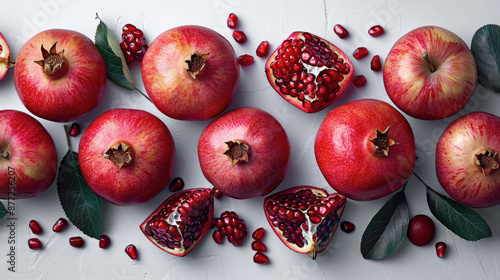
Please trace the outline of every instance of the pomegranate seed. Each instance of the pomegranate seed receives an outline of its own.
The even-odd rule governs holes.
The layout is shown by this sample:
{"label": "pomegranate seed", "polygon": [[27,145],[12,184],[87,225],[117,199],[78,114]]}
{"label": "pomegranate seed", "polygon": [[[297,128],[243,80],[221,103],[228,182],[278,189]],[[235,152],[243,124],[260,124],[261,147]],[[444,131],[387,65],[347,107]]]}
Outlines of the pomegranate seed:
{"label": "pomegranate seed", "polygon": [[361,59],[367,56],[368,55],[368,51],[367,48],[363,47],[358,47],[353,53],[353,57],[356,59]]}
{"label": "pomegranate seed", "polygon": [[338,37],[342,39],[346,38],[348,35],[349,34],[346,28],[345,28],[341,25],[340,24],[336,24],[333,29],[334,33],[337,34]]}
{"label": "pomegranate seed", "polygon": [[136,248],[135,245],[131,244],[125,248],[125,250],[126,254],[132,259],[134,260],[138,258],[138,253]]}
{"label": "pomegranate seed", "polygon": [[239,218],[239,216],[233,211],[224,211],[220,217],[215,219],[216,220],[215,224],[218,230],[221,234],[226,236],[229,242],[235,246],[241,245],[247,234],[246,226],[244,220]]}
{"label": "pomegranate seed", "polygon": [[253,239],[258,240],[262,240],[263,236],[264,238],[265,232],[266,232],[264,228],[261,228],[263,227],[257,229],[253,232],[252,237]]}
{"label": "pomegranate seed", "polygon": [[219,230],[215,230],[212,235],[212,236],[214,240],[217,244],[222,244],[223,240],[223,236]]}
{"label": "pomegranate seed", "polygon": [[213,193],[214,197],[219,198],[221,198],[223,194],[221,191],[216,188],[213,188],[212,191],[212,195]]}
{"label": "pomegranate seed", "polygon": [[368,30],[369,35],[373,37],[378,37],[384,34],[384,30],[382,26],[378,25],[376,25],[372,27]]}
{"label": "pomegranate seed", "polygon": [[260,57],[267,57],[269,53],[270,46],[268,41],[262,41],[257,48],[256,53],[257,56]]}
{"label": "pomegranate seed", "polygon": [[257,251],[265,252],[267,249],[267,248],[263,242],[259,240],[256,240],[252,242],[251,245],[252,250]]}
{"label": "pomegranate seed", "polygon": [[84,242],[83,238],[79,236],[74,236],[76,237],[71,237],[69,240],[70,245],[74,247],[81,248],[79,247],[83,247],[84,243]]}
{"label": "pomegranate seed", "polygon": [[435,245],[436,253],[439,258],[443,258],[445,254],[447,246],[446,243],[442,242],[437,242]]}
{"label": "pomegranate seed", "polygon": [[341,221],[340,227],[341,225],[341,230],[344,232],[349,233],[353,231],[354,231],[355,227],[356,226],[352,223],[348,221],[343,221],[342,223]]}
{"label": "pomegranate seed", "polygon": [[227,20],[227,27],[231,29],[235,29],[237,25],[238,21],[238,17],[234,13],[230,13]]}
{"label": "pomegranate seed", "polygon": [[184,182],[182,178],[180,177],[176,177],[170,182],[169,186],[169,190],[173,192],[176,192],[182,190],[184,186]]}
{"label": "pomegranate seed", "polygon": [[126,60],[127,64],[131,64],[135,61],[141,62],[148,48],[142,31],[131,24],[126,24],[122,29],[122,42],[120,43],[120,47]]}
{"label": "pomegranate seed", "polygon": [[253,261],[258,264],[267,264],[269,263],[269,259],[263,252],[257,251],[259,252],[256,252],[253,258]]}
{"label": "pomegranate seed", "polygon": [[81,130],[79,124],[77,123],[73,123],[70,128],[69,133],[69,134],[71,137],[75,137],[79,135]]}
{"label": "pomegranate seed", "polygon": [[40,240],[37,238],[32,238],[28,240],[28,245],[30,249],[40,249],[42,248],[42,244]]}
{"label": "pomegranate seed", "polygon": [[53,229],[54,232],[59,232],[65,229],[67,225],[68,224],[66,219],[62,218],[61,218],[54,224]]}
{"label": "pomegranate seed", "polygon": [[253,56],[246,54],[245,54],[238,57],[238,63],[242,66],[248,66],[252,64],[253,64],[254,60]]}
{"label": "pomegranate seed", "polygon": [[410,219],[407,235],[410,241],[415,245],[420,246],[424,246],[430,243],[434,237],[435,233],[435,227],[433,222],[431,218],[423,214],[419,214]]}
{"label": "pomegranate seed", "polygon": [[363,75],[357,75],[359,76],[354,76],[352,81],[353,85],[359,88],[359,87],[363,87],[366,83],[366,77]]}
{"label": "pomegranate seed", "polygon": [[235,41],[239,43],[244,43],[246,41],[247,37],[243,31],[234,30],[232,35]]}
{"label": "pomegranate seed", "polygon": [[103,249],[107,248],[110,244],[110,240],[109,236],[105,235],[101,235],[99,241],[99,247]]}
{"label": "pomegranate seed", "polygon": [[38,234],[42,233],[42,229],[38,222],[35,220],[31,220],[29,223],[29,227],[33,233],[34,234]]}
{"label": "pomegranate seed", "polygon": [[371,63],[371,69],[374,71],[380,71],[382,67],[381,64],[379,55],[376,55],[372,58]]}

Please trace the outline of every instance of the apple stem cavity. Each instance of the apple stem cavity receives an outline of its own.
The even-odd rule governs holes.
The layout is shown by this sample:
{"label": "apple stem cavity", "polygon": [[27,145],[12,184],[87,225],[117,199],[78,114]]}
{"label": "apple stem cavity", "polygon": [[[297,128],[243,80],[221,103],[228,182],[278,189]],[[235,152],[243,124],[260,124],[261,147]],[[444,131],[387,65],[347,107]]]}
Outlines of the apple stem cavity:
{"label": "apple stem cavity", "polygon": [[391,139],[388,135],[390,129],[389,125],[385,130],[384,132],[380,132],[380,130],[376,129],[376,137],[368,140],[373,143],[375,145],[376,149],[377,152],[381,152],[386,156],[390,155],[389,154],[389,149],[391,146],[399,144],[395,140]]}
{"label": "apple stem cavity", "polygon": [[431,61],[429,57],[427,52],[424,52],[422,55],[424,59],[427,63],[428,67],[429,66],[431,73],[433,73],[437,70],[436,67]]}
{"label": "apple stem cavity", "polygon": [[38,61],[33,61],[43,68],[43,72],[48,76],[54,78],[58,78],[64,75],[68,70],[67,64],[63,58],[64,50],[57,52],[56,47],[57,42],[52,45],[52,46],[48,52],[41,44],[41,50],[43,59]]}
{"label": "apple stem cavity", "polygon": [[206,53],[201,55],[197,52],[196,52],[190,56],[190,59],[184,61],[187,63],[187,70],[191,75],[193,79],[196,79],[197,75],[201,74],[204,69],[205,69],[206,63],[209,53]]}
{"label": "apple stem cavity", "polygon": [[121,141],[119,141],[115,143],[110,145],[110,147],[106,150],[104,154],[104,158],[109,160],[115,164],[116,164],[119,172],[123,166],[127,166],[128,165],[133,161],[132,152],[131,146]]}
{"label": "apple stem cavity", "polygon": [[500,164],[497,157],[497,152],[493,153],[489,150],[485,150],[485,151],[478,153],[475,155],[476,159],[476,165],[480,167],[481,167],[483,174],[485,177],[490,174],[492,170],[498,169],[500,166]]}
{"label": "apple stem cavity", "polygon": [[249,145],[240,140],[236,140],[234,141],[230,141],[226,142],[228,149],[223,153],[228,156],[228,157],[231,162],[233,168],[237,163],[241,161],[248,162]]}

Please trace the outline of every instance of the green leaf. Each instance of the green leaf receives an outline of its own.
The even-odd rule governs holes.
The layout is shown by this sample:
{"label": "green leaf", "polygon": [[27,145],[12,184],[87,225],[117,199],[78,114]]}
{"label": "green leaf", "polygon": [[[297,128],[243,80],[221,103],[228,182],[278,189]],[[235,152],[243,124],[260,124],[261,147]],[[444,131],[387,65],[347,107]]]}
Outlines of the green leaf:
{"label": "green leaf", "polygon": [[106,62],[108,78],[116,84],[128,90],[135,90],[136,87],[123,54],[118,44],[111,31],[101,19],[96,15],[100,22],[97,28],[95,36],[95,44]]}
{"label": "green leaf", "polygon": [[368,225],[363,234],[361,242],[361,253],[365,259],[377,260],[382,259],[388,256],[396,250],[405,238],[408,229],[409,219],[409,211],[405,195],[403,190],[395,194],[390,200],[385,203],[381,209],[377,212]]}
{"label": "green leaf", "polygon": [[1,219],[8,213],[6,209],[2,203],[0,201],[0,219]]}
{"label": "green leaf", "polygon": [[440,194],[433,190],[428,186],[426,186],[427,201],[430,209],[434,216],[444,225],[450,230],[462,238],[469,241],[474,241],[492,236],[491,230],[487,223],[480,215],[470,208],[458,202]]}
{"label": "green leaf", "polygon": [[492,24],[488,24],[478,29],[473,37],[471,45],[471,51],[475,60],[478,72],[478,81],[484,86],[495,91],[500,92],[500,26]]}
{"label": "green leaf", "polygon": [[78,160],[78,154],[74,152],[70,148],[62,160],[60,164],[57,180],[57,189],[59,198],[64,211],[68,219],[85,234],[91,237],[98,239],[102,232],[102,199],[93,192],[89,187],[82,176]]}

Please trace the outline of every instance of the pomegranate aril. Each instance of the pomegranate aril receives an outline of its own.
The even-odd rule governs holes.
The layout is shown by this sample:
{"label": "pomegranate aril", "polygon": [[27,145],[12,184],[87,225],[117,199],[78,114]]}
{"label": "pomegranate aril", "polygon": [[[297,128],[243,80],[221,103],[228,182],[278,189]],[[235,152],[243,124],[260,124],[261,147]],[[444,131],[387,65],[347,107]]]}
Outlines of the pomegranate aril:
{"label": "pomegranate aril", "polygon": [[247,39],[247,38],[246,34],[242,31],[235,30],[232,35],[235,41],[239,43],[244,43]]}
{"label": "pomegranate aril", "polygon": [[337,34],[338,37],[342,39],[346,38],[348,35],[349,34],[346,28],[345,28],[341,25],[340,24],[336,24],[333,29],[334,33]]}
{"label": "pomegranate aril", "polygon": [[223,236],[219,230],[215,230],[212,235],[214,241],[218,244],[222,244],[223,240]]}
{"label": "pomegranate aril", "polygon": [[240,219],[238,215],[233,211],[224,211],[220,217],[216,219],[216,223],[215,224],[221,234],[226,236],[229,242],[236,246],[240,246],[247,235],[246,224],[245,226],[244,220]]}
{"label": "pomegranate aril", "polygon": [[352,223],[348,221],[343,221],[342,223],[341,221],[340,227],[341,225],[341,230],[344,232],[349,233],[353,231],[354,231],[355,227],[356,226]]}
{"label": "pomegranate aril", "polygon": [[176,192],[182,190],[185,184],[184,183],[183,179],[180,177],[176,177],[170,182],[169,186],[169,190],[173,192]]}
{"label": "pomegranate aril", "polygon": [[263,252],[257,251],[259,252],[256,252],[253,258],[253,261],[258,264],[267,264],[269,263],[269,259]]}
{"label": "pomegranate aril", "polygon": [[239,65],[244,66],[248,66],[252,64],[253,64],[254,60],[253,56],[246,54],[245,54],[238,57],[238,61]]}
{"label": "pomegranate aril", "polygon": [[42,229],[38,222],[35,220],[31,220],[29,223],[29,227],[31,230],[33,234],[38,234],[42,233]]}
{"label": "pomegranate aril", "polygon": [[70,128],[69,130],[69,134],[71,137],[75,137],[79,135],[81,131],[80,127],[78,123],[73,123]]}
{"label": "pomegranate aril", "polygon": [[373,37],[377,37],[382,35],[383,33],[384,35],[384,30],[382,26],[378,25],[376,25],[372,27],[368,30],[369,35]]}
{"label": "pomegranate aril", "polygon": [[66,219],[62,218],[60,218],[53,226],[53,228],[52,228],[54,232],[60,232],[65,229],[68,223]]}
{"label": "pomegranate aril", "polygon": [[135,245],[131,244],[125,248],[126,255],[127,254],[131,259],[136,260],[138,257],[138,253],[136,248]]}
{"label": "pomegranate aril", "polygon": [[234,13],[230,13],[227,20],[227,27],[231,29],[235,29],[237,25],[238,21],[238,17]]}
{"label": "pomegranate aril", "polygon": [[380,59],[379,55],[376,55],[372,58],[371,63],[371,69],[374,71],[380,71],[382,68]]}
{"label": "pomegranate aril", "polygon": [[28,241],[28,245],[30,249],[40,249],[42,248],[42,244],[40,240],[37,238],[30,238]]}
{"label": "pomegranate aril", "polygon": [[446,243],[442,242],[438,242],[435,244],[436,254],[439,258],[443,258],[445,255],[447,246]]}
{"label": "pomegranate aril", "polygon": [[122,29],[122,42],[120,43],[120,47],[126,60],[127,64],[131,64],[135,61],[141,61],[148,47],[145,40],[142,30],[138,29],[132,24],[126,24]]}
{"label": "pomegranate aril", "polygon": [[69,240],[70,245],[74,247],[81,248],[79,247],[83,247],[84,243],[84,242],[83,238],[79,236],[74,236],[76,237],[71,237]]}
{"label": "pomegranate aril", "polygon": [[260,240],[264,237],[265,233],[266,232],[264,228],[263,229],[262,227],[257,229],[253,232],[252,237],[252,238],[256,240]]}
{"label": "pomegranate aril", "polygon": [[[215,198],[221,198],[223,194],[221,191],[214,187],[212,190],[212,194],[213,194]],[[215,222],[215,219],[214,220]]]}
{"label": "pomegranate aril", "polygon": [[368,52],[367,48],[363,47],[358,47],[353,53],[353,57],[356,59],[361,59],[367,56],[369,52]]}
{"label": "pomegranate aril", "polygon": [[354,76],[352,81],[353,85],[359,88],[359,87],[363,87],[366,83],[367,81],[365,76],[363,75],[356,75],[358,76]]}
{"label": "pomegranate aril", "polygon": [[257,48],[256,53],[257,56],[260,57],[267,57],[269,53],[270,47],[270,45],[268,41],[262,41]]}
{"label": "pomegranate aril", "polygon": [[264,252],[267,251],[267,248],[263,242],[259,240],[254,240],[251,244],[251,246],[252,250],[256,251],[260,251]]}
{"label": "pomegranate aril", "polygon": [[103,249],[107,248],[110,244],[110,240],[109,236],[105,235],[101,235],[99,241],[99,247]]}

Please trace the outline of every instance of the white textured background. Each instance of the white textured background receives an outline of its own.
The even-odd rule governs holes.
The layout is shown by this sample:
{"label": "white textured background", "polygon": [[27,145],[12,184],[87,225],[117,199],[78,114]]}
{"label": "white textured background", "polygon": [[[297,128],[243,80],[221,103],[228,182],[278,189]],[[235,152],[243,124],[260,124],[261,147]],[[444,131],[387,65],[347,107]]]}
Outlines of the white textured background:
{"label": "white textured background", "polygon": [[[86,244],[82,250],[68,245],[69,237],[83,234],[71,224],[63,233],[54,234],[50,229],[57,218],[65,216],[59,202],[55,184],[48,191],[35,198],[16,202],[17,229],[16,273],[7,272],[7,245],[8,231],[6,218],[0,221],[0,279],[254,279],[258,278],[271,279],[500,279],[500,206],[477,210],[491,226],[493,237],[476,242],[463,241],[433,218],[437,227],[434,242],[424,247],[416,247],[406,240],[394,254],[381,261],[364,261],[359,249],[362,234],[372,216],[389,197],[369,202],[348,202],[343,218],[358,226],[351,235],[338,230],[328,249],[313,262],[308,256],[295,253],[284,246],[269,228],[262,209],[263,197],[243,201],[226,198],[216,201],[215,214],[234,209],[244,219],[250,232],[261,226],[267,228],[266,242],[271,263],[267,266],[252,263],[251,236],[238,248],[226,242],[221,246],[212,241],[210,234],[188,257],[177,258],[158,249],[144,237],[138,226],[170,193],[167,189],[146,204],[133,207],[120,207],[104,203],[104,232],[112,238],[112,246],[106,250],[98,249],[98,242],[85,236]],[[359,98],[376,98],[390,102],[384,90],[381,72],[372,72],[369,65],[371,57],[378,53],[384,59],[394,42],[405,33],[419,26],[431,24],[446,28],[458,34],[469,46],[475,30],[487,23],[500,24],[500,1],[403,1],[393,0],[361,1],[287,1],[283,0],[267,1],[220,0],[212,1],[100,1],[39,0],[35,1],[3,1],[0,13],[0,30],[7,39],[15,55],[28,38],[40,31],[51,28],[73,29],[93,38],[97,23],[96,12],[119,38],[123,24],[132,23],[144,31],[148,43],[165,30],[182,24],[200,24],[216,30],[232,43],[237,54],[254,53],[261,40],[269,40],[272,51],[294,30],[308,31],[332,41],[350,56],[356,47],[366,46],[371,55],[363,60],[353,60],[356,73],[365,75],[369,81],[364,88],[350,87],[334,105],[316,114],[305,114],[290,105],[271,89],[264,74],[265,59],[257,58],[253,65],[242,69],[240,83],[235,99],[228,110],[244,106],[255,106],[268,111],[281,122],[288,134],[293,149],[288,174],[278,190],[304,184],[324,187],[331,191],[316,165],[313,153],[314,137],[321,121],[333,107]],[[78,120],[83,129],[107,109],[119,107],[144,109],[160,117],[172,131],[177,146],[177,161],[173,176],[183,177],[187,187],[210,187],[199,167],[196,151],[197,140],[202,130],[211,121],[195,122],[176,121],[163,115],[137,92],[128,92],[109,82],[102,101],[96,110]],[[443,193],[435,176],[434,155],[436,142],[446,126],[457,117],[471,111],[485,111],[499,115],[500,95],[478,86],[470,103],[463,111],[447,119],[435,121],[422,121],[408,117],[416,136],[418,161],[415,171],[436,190]],[[406,190],[411,216],[422,213],[432,216],[426,204],[424,187],[412,176]],[[0,83],[0,109],[17,109],[27,112],[15,92],[12,69]],[[39,119],[55,140],[60,160],[67,150],[63,125]],[[27,225],[30,219],[37,219],[45,230],[40,237],[45,247],[40,251],[29,250],[26,242],[32,235]],[[231,38],[232,30],[226,27],[227,14],[235,12],[240,18],[238,28],[247,34],[249,40],[241,46]],[[331,30],[336,23],[341,23],[350,31],[350,37],[341,41]],[[433,244],[437,241],[445,241],[448,245],[446,259],[437,259]],[[368,28],[380,23],[387,31],[382,37],[374,38],[367,35]],[[139,260],[131,260],[124,252],[125,245],[134,243],[139,251]],[[134,64],[131,69],[138,87],[143,89],[139,65]],[[79,139],[74,137],[72,144],[76,148]]]}

